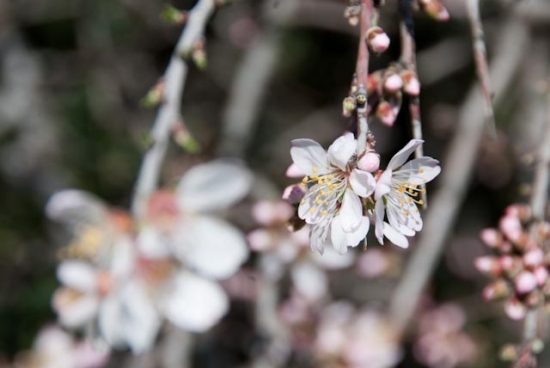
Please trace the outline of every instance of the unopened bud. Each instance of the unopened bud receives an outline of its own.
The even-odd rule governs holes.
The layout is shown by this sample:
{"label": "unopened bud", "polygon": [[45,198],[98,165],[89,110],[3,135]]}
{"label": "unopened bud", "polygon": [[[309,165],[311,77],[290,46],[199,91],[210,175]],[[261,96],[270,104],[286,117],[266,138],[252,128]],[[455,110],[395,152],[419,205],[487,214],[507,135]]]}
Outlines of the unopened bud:
{"label": "unopened bud", "polygon": [[420,93],[420,84],[419,80],[417,76],[413,71],[407,70],[403,71],[400,75],[403,81],[404,86],[403,89],[404,92],[411,96],[418,96]]}
{"label": "unopened bud", "polygon": [[526,221],[530,220],[531,216],[531,210],[529,206],[524,204],[513,204],[508,206],[505,210],[505,215],[507,215],[519,218],[522,221]]}
{"label": "unopened bud", "polygon": [[390,40],[386,33],[383,30],[383,29],[377,26],[374,26],[367,30],[366,39],[369,49],[373,52],[378,54],[384,52],[388,48],[390,44]]}
{"label": "unopened bud", "polygon": [[545,239],[550,239],[550,223],[546,222],[542,222],[537,225],[537,232],[540,238]]}
{"label": "unopened bud", "polygon": [[358,168],[362,170],[367,171],[372,173],[378,171],[380,164],[380,157],[377,153],[371,152],[367,152],[361,157],[357,163]]}
{"label": "unopened bud", "polygon": [[343,101],[343,116],[346,117],[351,117],[351,116],[354,110],[355,112],[356,106],[356,101],[354,97],[348,96]]}
{"label": "unopened bud", "polygon": [[450,19],[450,15],[446,8],[442,4],[439,0],[424,0],[420,2],[424,12],[434,19],[440,21],[446,21]]}
{"label": "unopened bud", "polygon": [[495,248],[500,244],[501,244],[503,240],[501,234],[496,229],[490,228],[486,228],[488,229],[484,229],[481,233],[480,236],[482,240],[487,246],[491,248]]}
{"label": "unopened bud", "polygon": [[247,238],[249,245],[252,250],[261,252],[267,250],[272,247],[273,243],[273,239],[269,231],[262,229],[257,230],[253,231],[247,235]]}
{"label": "unopened bud", "polygon": [[518,240],[521,235],[522,231],[522,227],[519,218],[515,216],[507,215],[500,219],[499,226],[500,229],[505,235],[508,239],[514,242]]}
{"label": "unopened bud", "polygon": [[175,142],[187,152],[193,154],[197,154],[200,150],[200,146],[198,142],[194,139],[186,128],[182,123],[174,124],[173,131],[173,137]]}
{"label": "unopened bud", "polygon": [[501,348],[499,356],[504,361],[513,361],[517,360],[518,355],[518,351],[516,347],[512,344],[506,344]]}
{"label": "unopened bud", "polygon": [[381,71],[377,71],[368,75],[367,84],[367,92],[369,96],[378,90],[380,86],[382,76],[382,72]]}
{"label": "unopened bud", "polygon": [[494,257],[490,256],[484,256],[476,259],[475,262],[475,268],[482,273],[495,277],[499,276],[501,273],[501,265],[498,259]]}
{"label": "unopened bud", "polygon": [[502,269],[507,277],[511,278],[515,278],[524,268],[521,259],[515,256],[511,256],[505,255],[500,260]]}
{"label": "unopened bud", "polygon": [[532,267],[534,268],[540,265],[544,262],[544,254],[542,250],[538,248],[526,252],[523,256],[523,262],[526,267]]}
{"label": "unopened bud", "polygon": [[542,287],[542,286],[546,284],[547,281],[549,276],[549,272],[545,266],[540,266],[535,269],[534,274],[537,281],[538,286]]}
{"label": "unopened bud", "polygon": [[161,103],[164,96],[164,92],[165,84],[164,80],[160,80],[145,96],[141,101],[142,106],[149,108],[155,107]]}
{"label": "unopened bud", "polygon": [[525,294],[530,292],[534,290],[537,286],[537,280],[534,274],[528,271],[524,271],[519,273],[516,277],[514,281],[516,291],[521,294]]}
{"label": "unopened bud", "polygon": [[198,68],[202,70],[206,68],[207,66],[207,58],[206,53],[204,49],[194,49],[192,52],[192,59],[195,64]]}
{"label": "unopened bud", "polygon": [[507,298],[510,294],[510,288],[504,279],[499,279],[486,286],[483,290],[482,294],[485,300],[489,301],[493,300]]}
{"label": "unopened bud", "polygon": [[385,78],[384,83],[384,91],[391,94],[395,93],[399,91],[403,88],[403,81],[401,77],[397,74],[392,72]]}
{"label": "unopened bud", "polygon": [[379,118],[382,123],[390,127],[394,124],[397,117],[397,113],[395,112],[394,108],[389,102],[385,101],[381,101],[378,106],[376,113],[377,117]]}
{"label": "unopened bud", "polygon": [[508,317],[514,320],[520,320],[524,318],[526,314],[527,310],[526,306],[523,303],[516,299],[510,299],[509,301],[505,303],[504,310]]}
{"label": "unopened bud", "polygon": [[162,19],[172,24],[181,25],[182,25],[187,21],[188,17],[188,13],[185,11],[181,11],[177,9],[170,5],[166,5],[160,15]]}

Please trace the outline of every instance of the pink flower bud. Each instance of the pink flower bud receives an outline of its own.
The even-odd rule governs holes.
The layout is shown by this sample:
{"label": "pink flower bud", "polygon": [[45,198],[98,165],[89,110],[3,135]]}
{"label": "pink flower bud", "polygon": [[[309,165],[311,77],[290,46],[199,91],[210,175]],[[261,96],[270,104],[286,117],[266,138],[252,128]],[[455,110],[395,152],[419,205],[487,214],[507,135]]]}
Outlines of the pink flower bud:
{"label": "pink flower bud", "polygon": [[264,201],[259,201],[253,205],[252,210],[252,215],[255,221],[260,224],[266,226],[273,225],[277,220],[277,215],[274,202],[262,200]]}
{"label": "pink flower bud", "polygon": [[368,75],[367,84],[367,91],[368,95],[370,95],[378,90],[381,82],[382,73],[380,70],[375,72]]}
{"label": "pink flower bud", "polygon": [[247,235],[247,238],[249,245],[252,250],[261,252],[270,249],[273,244],[273,240],[270,233],[264,229],[260,229],[253,231]]}
{"label": "pink flower bud", "polygon": [[420,93],[420,88],[421,88],[419,80],[415,73],[411,71],[407,70],[408,71],[405,71],[400,74],[404,84],[403,91],[409,95],[414,96],[418,96]]}
{"label": "pink flower bud", "polygon": [[512,241],[517,241],[521,237],[522,233],[522,227],[519,218],[514,216],[507,215],[500,219],[499,226],[500,230],[504,233],[506,237]]}
{"label": "pink flower bud", "polygon": [[375,26],[370,28],[367,32],[366,37],[368,48],[373,52],[378,54],[384,52],[389,46],[390,40],[386,33],[379,27]]}
{"label": "pink flower bud", "polygon": [[284,201],[280,201],[276,202],[274,207],[275,211],[275,215],[277,222],[282,223],[288,221],[295,211],[294,209],[288,202]]}
{"label": "pink flower bud", "polygon": [[528,271],[523,271],[516,277],[514,281],[516,290],[518,293],[523,294],[533,291],[537,286],[537,280],[534,274]]}
{"label": "pink flower bud", "polygon": [[534,274],[536,279],[539,286],[543,286],[546,282],[548,280],[549,274],[548,269],[544,266],[540,266],[535,269]]}
{"label": "pink flower bud", "polygon": [[361,158],[358,162],[357,165],[359,169],[370,172],[375,172],[379,169],[380,163],[380,156],[377,154],[373,152],[366,152]]}
{"label": "pink flower bud", "polygon": [[506,313],[508,317],[514,320],[520,320],[524,318],[526,314],[527,310],[524,304],[519,301],[520,300],[514,299],[512,299],[506,303],[504,308]]}
{"label": "pink flower bud", "polygon": [[429,0],[427,1],[422,1],[421,4],[424,11],[431,17],[436,20],[441,21],[446,21],[450,19],[450,15],[445,7],[441,3],[439,0]]}
{"label": "pink flower bud", "polygon": [[525,266],[530,267],[536,267],[543,263],[544,259],[544,254],[542,250],[537,248],[530,251],[529,251],[523,255],[523,262]]}
{"label": "pink flower bud", "polygon": [[511,269],[514,267],[515,263],[514,257],[506,255],[505,255],[501,257],[500,258],[499,260],[501,268],[506,271]]}
{"label": "pink flower bud", "polygon": [[491,228],[487,228],[482,231],[480,236],[482,240],[485,244],[491,248],[496,248],[501,242],[502,244],[502,237],[500,233],[495,229]]}
{"label": "pink flower bud", "polygon": [[482,293],[483,297],[489,301],[504,298],[510,295],[510,291],[507,283],[502,279],[498,279],[485,287]]}
{"label": "pink flower bud", "polygon": [[399,75],[394,73],[390,73],[390,75],[385,79],[384,84],[384,90],[389,93],[395,93],[401,90],[403,86],[403,81]]}
{"label": "pink flower bud", "polygon": [[293,163],[287,168],[286,172],[286,176],[290,178],[302,178],[305,176],[306,176],[304,172],[299,169],[297,165]]}
{"label": "pink flower bud", "polygon": [[476,259],[475,264],[476,268],[482,273],[487,274],[493,276],[498,276],[501,272],[501,265],[499,261],[495,257],[489,256],[484,256]]}
{"label": "pink flower bud", "polygon": [[385,101],[381,101],[378,106],[376,114],[382,123],[390,127],[394,124],[397,117],[397,113],[395,111],[393,107],[389,102]]}

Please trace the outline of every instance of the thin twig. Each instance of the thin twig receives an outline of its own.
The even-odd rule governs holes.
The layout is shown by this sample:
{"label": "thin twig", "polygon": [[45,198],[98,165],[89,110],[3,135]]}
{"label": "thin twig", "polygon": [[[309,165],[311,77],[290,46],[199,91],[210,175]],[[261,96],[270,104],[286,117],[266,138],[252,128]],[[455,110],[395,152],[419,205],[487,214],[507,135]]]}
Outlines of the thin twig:
{"label": "thin twig", "polygon": [[[427,213],[424,230],[420,234],[416,249],[409,262],[390,302],[389,313],[400,334],[404,333],[413,315],[421,296],[438,261],[448,234],[452,228],[461,204],[466,194],[468,184],[471,178],[479,146],[484,130],[484,117],[479,108],[480,90],[475,88],[470,91],[461,113],[455,136],[451,144],[440,181],[440,188],[431,202],[431,210]],[[521,21],[512,16],[505,24],[496,48],[495,60],[490,69],[492,78],[495,82],[496,101],[497,105],[504,91],[509,85],[529,47],[529,39],[527,29]]]}
{"label": "thin twig", "polygon": [[496,140],[496,125],[492,100],[492,93],[487,60],[483,28],[480,16],[479,7],[479,0],[468,0],[467,5],[468,13],[473,41],[473,50],[476,67],[476,72],[481,85],[486,116],[486,123],[491,137]]}
{"label": "thin twig", "polygon": [[356,67],[357,87],[358,85],[357,94],[363,96],[364,100],[357,108],[358,127],[357,138],[358,142],[357,149],[357,157],[359,157],[365,152],[366,148],[367,135],[369,130],[368,125],[368,108],[366,87],[368,82],[369,54],[366,39],[367,32],[371,25],[373,13],[373,5],[372,0],[361,0],[361,20],[360,37]]}
{"label": "thin twig", "polygon": [[174,50],[169,64],[163,77],[164,83],[164,100],[160,107],[151,132],[153,144],[145,154],[136,184],[132,205],[132,213],[138,221],[143,219],[147,201],[157,187],[161,169],[166,153],[170,139],[171,128],[178,122],[180,116],[181,100],[188,69],[182,56],[188,54],[195,43],[203,33],[207,21],[215,8],[215,0],[200,0],[190,12],[187,23]]}

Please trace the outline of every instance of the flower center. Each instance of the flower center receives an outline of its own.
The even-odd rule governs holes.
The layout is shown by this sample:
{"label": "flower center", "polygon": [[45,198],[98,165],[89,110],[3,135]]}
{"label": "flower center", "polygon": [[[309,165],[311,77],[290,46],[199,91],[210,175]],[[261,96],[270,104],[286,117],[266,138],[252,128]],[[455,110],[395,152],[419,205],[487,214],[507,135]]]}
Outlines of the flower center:
{"label": "flower center", "polygon": [[[309,213],[312,218],[319,216],[323,217],[334,212],[347,186],[347,182],[346,173],[338,169],[333,169],[327,174],[307,176],[301,182],[311,186],[306,195],[301,201],[301,205],[308,203],[309,205]],[[312,171],[315,173],[318,170],[314,167]]]}

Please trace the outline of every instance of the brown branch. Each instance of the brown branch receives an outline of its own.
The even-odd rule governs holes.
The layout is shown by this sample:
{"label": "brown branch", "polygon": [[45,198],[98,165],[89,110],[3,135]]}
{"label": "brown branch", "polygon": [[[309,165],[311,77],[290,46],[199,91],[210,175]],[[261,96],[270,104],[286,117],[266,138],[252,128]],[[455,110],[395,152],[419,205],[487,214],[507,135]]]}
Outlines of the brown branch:
{"label": "brown branch", "polygon": [[203,33],[207,21],[215,8],[215,0],[200,0],[190,12],[187,24],[182,33],[173,53],[169,64],[164,74],[163,79],[165,84],[164,91],[164,100],[158,111],[151,133],[153,144],[145,154],[140,170],[132,203],[132,213],[138,221],[143,220],[146,204],[148,200],[157,187],[161,169],[166,153],[170,139],[170,134],[173,126],[179,121],[182,95],[188,69],[182,56],[188,54],[195,43]]}
{"label": "brown branch", "polygon": [[473,41],[473,50],[476,67],[476,72],[481,84],[486,117],[486,123],[491,137],[496,140],[496,125],[492,101],[491,85],[489,75],[483,28],[480,16],[479,7],[479,0],[467,0],[467,7]]}
{"label": "brown branch", "polygon": [[[480,113],[479,103],[481,91],[474,87],[469,93],[461,113],[456,133],[451,144],[447,158],[443,165],[444,169],[439,182],[440,188],[431,201],[431,208],[426,217],[424,229],[420,234],[416,249],[409,262],[390,302],[389,313],[399,333],[403,334],[413,316],[419,300],[438,261],[448,234],[452,228],[464,197],[472,174],[479,146],[485,126],[483,112]],[[495,83],[496,103],[500,102],[502,94],[509,85],[529,47],[529,38],[528,31],[523,23],[513,16],[505,23],[496,47],[495,62],[491,65],[490,74]]]}

